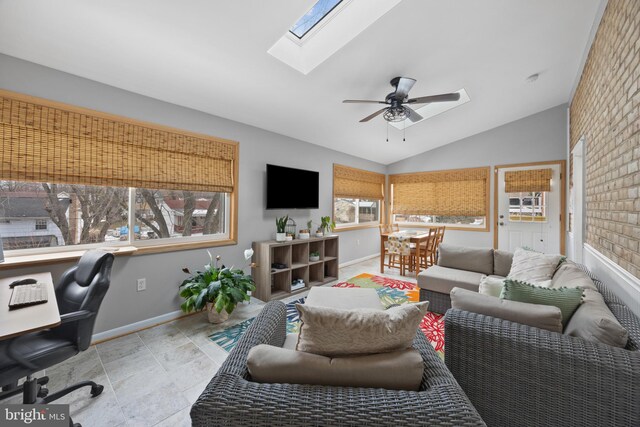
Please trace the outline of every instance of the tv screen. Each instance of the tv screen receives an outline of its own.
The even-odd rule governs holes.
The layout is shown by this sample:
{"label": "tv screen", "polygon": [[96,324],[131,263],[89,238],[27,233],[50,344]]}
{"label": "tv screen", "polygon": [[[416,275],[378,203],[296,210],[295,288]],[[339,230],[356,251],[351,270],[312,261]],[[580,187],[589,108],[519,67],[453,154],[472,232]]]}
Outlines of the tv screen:
{"label": "tv screen", "polygon": [[317,209],[319,206],[319,172],[291,168],[267,164],[267,209]]}

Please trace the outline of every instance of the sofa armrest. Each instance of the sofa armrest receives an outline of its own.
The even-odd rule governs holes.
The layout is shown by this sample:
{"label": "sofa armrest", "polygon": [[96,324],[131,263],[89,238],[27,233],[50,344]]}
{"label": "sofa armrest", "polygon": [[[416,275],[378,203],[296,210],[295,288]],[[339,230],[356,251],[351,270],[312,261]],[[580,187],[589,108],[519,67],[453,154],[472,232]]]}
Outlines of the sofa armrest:
{"label": "sofa armrest", "polygon": [[445,358],[447,366],[487,424],[492,426],[521,425],[531,426],[550,425],[640,425],[640,353],[590,342],[553,332],[467,311],[452,309],[445,315]]}
{"label": "sofa armrest", "polygon": [[375,426],[396,426],[400,425],[419,426],[485,426],[485,424],[452,378],[425,391],[420,392],[365,388],[334,387],[311,385],[255,383],[234,375],[217,374],[192,407],[190,413],[193,426]]}
{"label": "sofa armrest", "polygon": [[256,317],[237,343],[219,369],[218,373],[226,373],[234,375],[238,375],[244,378],[249,378],[246,360],[250,349],[259,344],[267,344],[282,347],[286,336],[286,305],[280,301],[271,301],[265,305],[260,314]]}

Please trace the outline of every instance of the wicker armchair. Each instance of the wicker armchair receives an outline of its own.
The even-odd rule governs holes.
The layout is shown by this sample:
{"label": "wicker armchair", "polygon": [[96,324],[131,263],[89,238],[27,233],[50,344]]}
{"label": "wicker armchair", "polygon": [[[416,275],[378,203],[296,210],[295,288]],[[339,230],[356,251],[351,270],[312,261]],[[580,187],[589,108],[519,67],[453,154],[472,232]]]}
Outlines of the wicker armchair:
{"label": "wicker armchair", "polygon": [[281,301],[273,301],[267,304],[248,329],[191,409],[193,426],[353,426],[374,425],[378,426],[419,425],[481,426],[485,425],[444,364],[421,333],[416,334],[414,346],[422,355],[425,367],[420,392],[287,384],[262,384],[251,381],[246,364],[247,354],[252,347],[261,343],[282,346],[285,340],[286,328],[286,307]]}
{"label": "wicker armchair", "polygon": [[629,332],[629,340],[626,349],[617,348],[466,311],[451,309],[445,315],[445,357],[447,366],[487,424],[493,426],[640,426],[640,320],[598,280],[591,276],[613,313]]}

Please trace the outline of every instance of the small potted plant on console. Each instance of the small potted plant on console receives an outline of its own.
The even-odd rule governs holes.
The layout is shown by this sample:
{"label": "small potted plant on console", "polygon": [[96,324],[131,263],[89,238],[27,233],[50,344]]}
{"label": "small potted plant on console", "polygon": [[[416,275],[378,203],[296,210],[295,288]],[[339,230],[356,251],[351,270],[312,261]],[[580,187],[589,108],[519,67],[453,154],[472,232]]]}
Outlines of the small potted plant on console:
{"label": "small potted plant on console", "polygon": [[311,262],[315,262],[319,261],[320,257],[320,253],[318,251],[314,251],[309,253],[309,261]]}
{"label": "small potted plant on console", "polygon": [[277,232],[276,233],[276,241],[285,241],[286,239],[286,234],[285,230],[288,219],[288,215],[283,217],[275,219]]}

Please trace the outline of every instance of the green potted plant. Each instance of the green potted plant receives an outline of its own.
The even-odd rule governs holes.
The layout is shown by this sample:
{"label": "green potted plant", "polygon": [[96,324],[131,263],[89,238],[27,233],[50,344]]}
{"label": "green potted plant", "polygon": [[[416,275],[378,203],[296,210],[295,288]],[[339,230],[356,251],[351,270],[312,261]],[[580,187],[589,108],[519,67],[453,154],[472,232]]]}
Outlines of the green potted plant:
{"label": "green potted plant", "polygon": [[328,234],[326,233],[332,232],[335,227],[335,223],[331,218],[330,216],[324,216],[322,217],[321,218],[321,222],[320,229],[322,230],[323,234]]}
{"label": "green potted plant", "polygon": [[314,262],[319,261],[320,257],[320,253],[317,251],[310,252],[309,259],[310,262]]}
{"label": "green potted plant", "polygon": [[285,241],[286,239],[286,235],[285,230],[288,219],[288,215],[283,217],[275,219],[277,232],[276,233],[276,241]]}
{"label": "green potted plant", "polygon": [[[204,271],[197,271],[192,274],[188,268],[181,269],[190,276],[179,285],[179,294],[184,300],[180,307],[185,314],[194,311],[200,311],[206,308],[208,315],[209,323],[221,323],[227,320],[239,302],[250,300],[249,292],[256,290],[252,275],[245,275],[243,270],[218,266],[221,256],[216,256],[215,262],[209,251],[210,263],[205,266]],[[245,259],[250,260],[254,251],[248,248],[245,252]]]}

